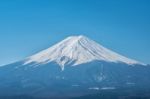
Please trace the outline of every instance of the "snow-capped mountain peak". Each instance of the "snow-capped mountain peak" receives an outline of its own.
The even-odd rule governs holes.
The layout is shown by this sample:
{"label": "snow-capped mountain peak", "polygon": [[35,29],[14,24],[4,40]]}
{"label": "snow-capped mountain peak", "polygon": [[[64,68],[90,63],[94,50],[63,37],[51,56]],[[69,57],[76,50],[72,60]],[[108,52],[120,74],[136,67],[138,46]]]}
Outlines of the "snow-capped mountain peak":
{"label": "snow-capped mountain peak", "polygon": [[63,71],[65,65],[70,64],[74,65],[73,66],[89,62],[96,60],[111,62],[121,62],[132,65],[133,64],[141,64],[141,63],[131,59],[127,58],[112,51],[106,48],[101,45],[100,45],[94,41],[84,36],[80,35],[81,36],[71,36],[67,38],[59,43],[49,48],[34,55],[28,58],[26,62],[24,63],[25,65],[30,63],[35,62],[38,64],[45,64],[51,62],[55,62],[61,66]]}

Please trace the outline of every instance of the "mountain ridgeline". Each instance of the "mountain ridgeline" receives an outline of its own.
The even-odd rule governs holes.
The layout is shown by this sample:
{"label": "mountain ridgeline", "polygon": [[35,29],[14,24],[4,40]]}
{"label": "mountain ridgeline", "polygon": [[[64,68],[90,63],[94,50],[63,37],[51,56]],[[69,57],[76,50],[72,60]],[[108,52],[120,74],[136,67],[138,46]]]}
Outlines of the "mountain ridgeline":
{"label": "mountain ridgeline", "polygon": [[110,50],[100,45],[94,41],[84,36],[72,36],[67,38],[59,43],[45,50],[25,59],[21,61],[4,66],[0,67],[0,99],[60,99],[95,99],[99,98],[108,99],[150,99],[150,85],[149,87],[150,80],[150,66],[146,64],[128,58]]}

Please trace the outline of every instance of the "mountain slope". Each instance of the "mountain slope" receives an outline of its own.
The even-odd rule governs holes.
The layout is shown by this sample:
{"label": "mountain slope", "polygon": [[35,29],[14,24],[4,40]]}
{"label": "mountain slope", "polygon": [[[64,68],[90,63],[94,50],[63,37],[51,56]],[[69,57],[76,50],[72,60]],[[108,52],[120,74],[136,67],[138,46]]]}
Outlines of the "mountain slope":
{"label": "mountain slope", "polygon": [[[25,59],[21,61],[15,63],[0,67],[0,98],[3,97],[8,96],[12,99],[12,97],[23,97],[21,96],[30,97],[35,97],[35,99],[42,97],[41,99],[45,98],[48,99],[67,99],[70,97],[77,97],[89,95],[103,92],[105,90],[121,92],[117,90],[121,90],[126,89],[125,92],[128,91],[128,93],[145,91],[150,93],[150,85],[149,87],[150,79],[150,65],[144,65],[141,63],[118,54],[100,45],[84,36],[72,36],[53,46],[43,51]],[[137,93],[132,93],[135,94]]]}
{"label": "mountain slope", "polygon": [[141,63],[131,59],[127,58],[112,51],[104,47],[84,36],[72,36],[70,37],[69,37],[57,44],[45,50],[30,57],[29,57],[25,63],[25,65],[30,63],[34,62],[38,64],[45,64],[53,61],[57,63],[64,69],[64,66],[68,64],[72,64],[73,66],[85,63],[90,62],[97,60],[109,62],[121,62],[132,65],[137,64],[141,64]]}

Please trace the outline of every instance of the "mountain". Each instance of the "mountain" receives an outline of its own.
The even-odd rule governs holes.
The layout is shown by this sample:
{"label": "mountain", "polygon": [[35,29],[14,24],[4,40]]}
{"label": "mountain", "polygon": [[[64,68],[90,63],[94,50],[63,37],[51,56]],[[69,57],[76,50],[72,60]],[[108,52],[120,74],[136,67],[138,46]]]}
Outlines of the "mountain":
{"label": "mountain", "polygon": [[[150,85],[149,87],[150,79],[150,66],[118,54],[106,48],[92,40],[84,36],[72,36],[67,38],[59,43],[43,51],[29,57],[21,61],[20,61],[0,67],[0,99],[33,99],[31,98],[38,99],[61,99],[76,98],[84,96],[94,95],[100,98],[99,93],[103,93],[107,95],[107,94],[116,95],[119,97],[126,97],[123,95],[139,95],[143,96],[143,94],[150,97]],[[104,99],[112,99],[110,98],[102,98]],[[122,99],[120,98],[114,98],[117,99]],[[110,93],[112,92],[115,94]]]}
{"label": "mountain", "polygon": [[26,62],[25,61],[25,65],[31,63],[35,62],[35,63],[40,65],[41,64],[46,64],[53,61],[60,65],[63,71],[65,65],[70,64],[74,66],[77,65],[94,61],[96,60],[110,62],[120,62],[125,63],[130,65],[139,64],[143,64],[141,63],[136,61],[125,57],[114,52],[102,46],[86,37],[81,35],[82,36],[73,36],[69,37],[57,44],[39,53],[28,58]]}

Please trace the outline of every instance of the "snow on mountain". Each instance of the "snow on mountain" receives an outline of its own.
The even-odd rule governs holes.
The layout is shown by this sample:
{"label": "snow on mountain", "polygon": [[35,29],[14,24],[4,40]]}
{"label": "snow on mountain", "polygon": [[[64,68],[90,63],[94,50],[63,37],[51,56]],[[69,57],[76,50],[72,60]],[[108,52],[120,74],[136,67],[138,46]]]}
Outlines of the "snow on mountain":
{"label": "snow on mountain", "polygon": [[71,63],[73,64],[73,66],[89,62],[96,60],[111,62],[120,62],[125,63],[130,65],[139,64],[143,64],[139,62],[125,57],[114,52],[106,48],[92,40],[86,37],[81,35],[82,36],[71,36],[67,38],[59,43],[49,48],[34,55],[28,58],[27,57],[27,61],[25,61],[24,65],[26,65],[30,63],[34,62],[38,64],[45,64],[51,62],[55,62],[58,64],[64,69],[64,66]]}

